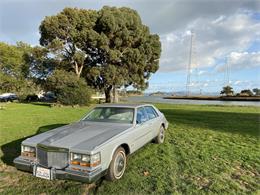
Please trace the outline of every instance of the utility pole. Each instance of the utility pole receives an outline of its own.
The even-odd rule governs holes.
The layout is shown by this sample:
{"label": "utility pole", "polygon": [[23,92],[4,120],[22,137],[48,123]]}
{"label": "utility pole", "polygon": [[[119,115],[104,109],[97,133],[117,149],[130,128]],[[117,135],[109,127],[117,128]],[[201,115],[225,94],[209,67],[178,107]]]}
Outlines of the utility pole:
{"label": "utility pole", "polygon": [[[189,60],[187,68],[187,73],[186,90],[186,95],[188,96],[190,95],[191,79],[192,70],[195,69],[196,73],[198,74],[197,68],[196,55],[195,37],[195,34],[192,30],[191,32],[190,46],[189,59]],[[197,76],[198,78],[198,75]]]}
{"label": "utility pole", "polygon": [[229,65],[230,61],[229,63],[229,57],[227,57],[226,60],[225,72],[224,77],[225,86],[229,86],[230,84],[230,74]]}

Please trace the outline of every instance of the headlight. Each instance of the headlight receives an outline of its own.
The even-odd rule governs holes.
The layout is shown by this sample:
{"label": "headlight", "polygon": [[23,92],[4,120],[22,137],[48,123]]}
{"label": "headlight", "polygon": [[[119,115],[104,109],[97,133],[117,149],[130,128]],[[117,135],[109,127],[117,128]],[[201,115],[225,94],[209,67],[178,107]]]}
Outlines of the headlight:
{"label": "headlight", "polygon": [[36,156],[36,151],[35,147],[29,146],[21,145],[21,156],[27,157],[31,157],[35,158]]}
{"label": "headlight", "polygon": [[71,164],[76,165],[84,166],[89,167],[94,167],[98,166],[101,162],[101,157],[100,153],[97,153],[93,155],[84,154],[74,153],[70,153],[71,160]]}

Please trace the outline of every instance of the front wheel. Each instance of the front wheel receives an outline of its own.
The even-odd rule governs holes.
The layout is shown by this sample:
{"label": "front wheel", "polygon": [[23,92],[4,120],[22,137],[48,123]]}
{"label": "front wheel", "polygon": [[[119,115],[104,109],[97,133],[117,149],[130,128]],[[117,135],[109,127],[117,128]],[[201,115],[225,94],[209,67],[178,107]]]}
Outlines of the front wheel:
{"label": "front wheel", "polygon": [[111,162],[106,175],[105,178],[110,181],[114,181],[120,179],[123,175],[125,171],[126,167],[126,164],[127,160],[124,148],[120,147],[115,151]]}
{"label": "front wheel", "polygon": [[164,142],[165,136],[165,130],[163,126],[161,126],[158,134],[155,138],[155,143],[160,144]]}

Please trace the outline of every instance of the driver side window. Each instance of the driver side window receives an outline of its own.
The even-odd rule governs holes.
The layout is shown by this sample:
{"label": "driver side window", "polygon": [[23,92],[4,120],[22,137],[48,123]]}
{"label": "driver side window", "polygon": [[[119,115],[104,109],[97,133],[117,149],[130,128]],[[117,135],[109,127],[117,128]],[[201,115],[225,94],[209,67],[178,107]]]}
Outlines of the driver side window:
{"label": "driver side window", "polygon": [[143,123],[148,120],[147,114],[144,108],[142,107],[141,107],[137,109],[137,124],[139,124]]}

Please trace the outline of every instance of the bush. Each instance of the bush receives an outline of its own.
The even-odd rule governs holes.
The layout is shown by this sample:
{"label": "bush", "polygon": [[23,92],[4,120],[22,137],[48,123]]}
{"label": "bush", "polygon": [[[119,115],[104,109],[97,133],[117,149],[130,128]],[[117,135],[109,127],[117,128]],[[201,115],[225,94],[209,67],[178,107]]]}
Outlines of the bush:
{"label": "bush", "polygon": [[57,70],[47,79],[46,86],[47,90],[53,91],[55,94],[59,103],[66,105],[86,105],[90,103],[91,91],[91,90],[87,85],[85,81],[81,78],[78,78],[75,73],[71,72],[67,72],[62,70]]}
{"label": "bush", "polygon": [[253,96],[253,92],[249,89],[244,89],[246,90],[241,90],[240,95],[241,96]]}

